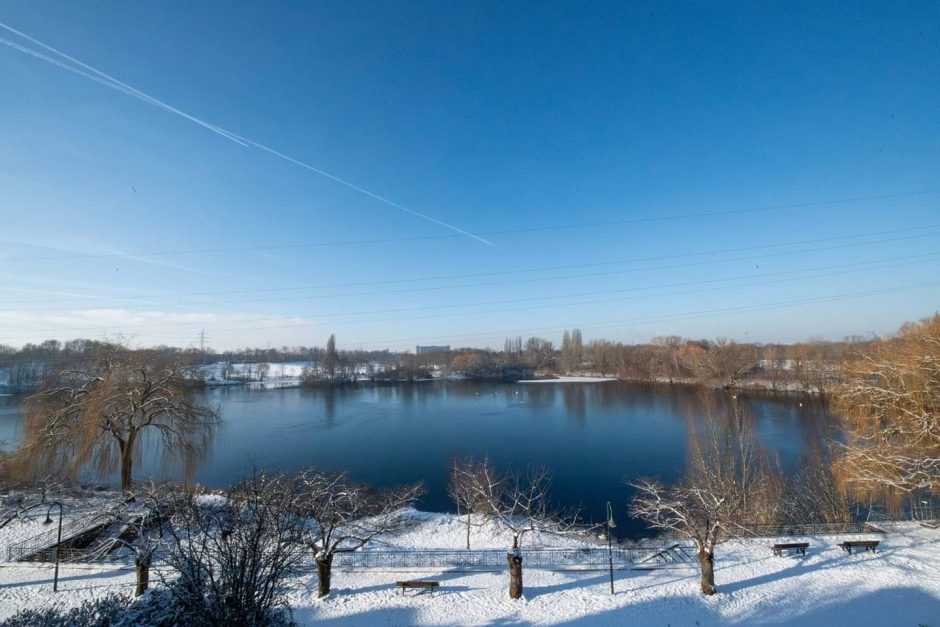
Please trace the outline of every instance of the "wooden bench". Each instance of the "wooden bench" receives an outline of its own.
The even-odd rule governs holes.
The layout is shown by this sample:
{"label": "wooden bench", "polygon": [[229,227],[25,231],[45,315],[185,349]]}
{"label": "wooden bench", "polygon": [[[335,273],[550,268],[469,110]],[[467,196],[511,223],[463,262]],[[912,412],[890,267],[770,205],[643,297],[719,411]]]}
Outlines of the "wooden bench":
{"label": "wooden bench", "polygon": [[880,541],[874,540],[861,540],[857,541],[846,541],[838,545],[851,555],[853,548],[863,548],[867,551],[876,552],[876,548],[880,543]]}
{"label": "wooden bench", "polygon": [[795,550],[805,556],[809,543],[807,542],[795,542],[793,543],[782,543],[774,544],[772,548],[774,555],[781,556],[784,550]]}
{"label": "wooden bench", "polygon": [[432,596],[435,589],[439,588],[440,583],[436,581],[425,581],[411,580],[409,581],[397,581],[396,586],[401,590],[401,594],[404,596],[406,589],[425,589],[430,590]]}

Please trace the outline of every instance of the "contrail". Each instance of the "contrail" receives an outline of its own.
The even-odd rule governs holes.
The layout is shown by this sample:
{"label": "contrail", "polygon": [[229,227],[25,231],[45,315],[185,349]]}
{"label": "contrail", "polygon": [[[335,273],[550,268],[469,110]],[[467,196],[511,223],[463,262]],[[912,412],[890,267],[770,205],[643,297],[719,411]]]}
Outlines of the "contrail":
{"label": "contrail", "polygon": [[[41,46],[48,48],[68,60],[90,70],[93,74],[69,65],[42,53],[4,38],[0,37],[0,42],[18,51],[49,63],[127,95],[138,99],[181,116],[220,135],[245,147],[247,144],[234,138],[230,133],[225,132],[221,129],[178,110],[113,78],[45,45],[38,42]],[[0,27],[8,28],[1,23]],[[32,39],[24,35],[28,39]]]}
{"label": "contrail", "polygon": [[0,42],[18,51],[67,70],[128,95],[175,114],[242,146],[255,148],[306,169],[372,198],[388,206],[446,228],[490,246],[495,246],[492,242],[451,224],[403,206],[353,183],[300,160],[280,152],[270,147],[198,118],[172,106],[123,82],[0,21],[0,28],[12,33],[66,60],[82,69],[70,66],[42,53],[8,40],[0,38]]}

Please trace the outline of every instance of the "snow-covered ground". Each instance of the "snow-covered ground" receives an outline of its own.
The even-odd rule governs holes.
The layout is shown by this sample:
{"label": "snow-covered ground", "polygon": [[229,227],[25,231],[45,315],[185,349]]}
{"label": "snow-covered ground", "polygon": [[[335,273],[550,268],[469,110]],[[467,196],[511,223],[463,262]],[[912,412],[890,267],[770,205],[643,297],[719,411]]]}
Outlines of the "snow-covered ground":
{"label": "snow-covered ground", "polygon": [[250,382],[267,387],[285,387],[299,384],[303,375],[303,370],[311,364],[304,362],[271,363],[267,362],[253,363],[233,363],[217,362],[205,365],[201,368],[207,384],[212,386],[241,384]]}
{"label": "snow-covered ground", "polygon": [[[295,579],[291,600],[295,618],[300,624],[355,625],[489,625],[512,624],[599,625],[688,625],[759,624],[827,626],[940,625],[940,532],[905,522],[884,535],[870,536],[881,540],[880,552],[847,555],[836,545],[846,538],[838,536],[809,537],[810,548],[806,556],[774,557],[770,551],[771,539],[731,541],[718,547],[715,572],[720,594],[707,599],[698,592],[698,574],[695,566],[648,571],[616,571],[616,595],[610,596],[606,571],[555,571],[526,569],[524,599],[515,602],[507,597],[508,572],[465,572],[429,569],[406,572],[367,570],[334,572],[332,594],[318,601],[313,573]],[[59,594],[51,593],[52,569],[47,565],[0,564],[0,620],[23,608],[53,604],[78,605],[83,599],[118,590],[131,591],[134,573],[119,568],[62,566]],[[462,548],[465,530],[462,520],[445,514],[415,513],[416,527],[394,537],[385,538],[383,545],[407,548]],[[394,581],[409,578],[440,580],[440,593],[396,595]],[[472,541],[475,548],[506,547],[507,535],[491,527],[473,530]],[[588,541],[547,536],[533,539],[536,544],[569,546]]]}
{"label": "snow-covered ground", "polygon": [[[63,510],[63,526],[68,528],[71,523],[83,519],[87,519],[101,512],[114,502],[114,493],[106,491],[97,492],[93,490],[62,498],[49,497],[47,504],[36,504],[37,498],[33,494],[21,502],[27,505],[35,504],[10,523],[0,529],[0,565],[6,562],[9,546],[45,534],[50,535],[57,530],[59,508],[51,504],[55,501],[61,501],[64,505]],[[4,521],[18,510],[21,494],[14,493],[0,498],[0,522]],[[44,524],[48,514],[51,524]]]}

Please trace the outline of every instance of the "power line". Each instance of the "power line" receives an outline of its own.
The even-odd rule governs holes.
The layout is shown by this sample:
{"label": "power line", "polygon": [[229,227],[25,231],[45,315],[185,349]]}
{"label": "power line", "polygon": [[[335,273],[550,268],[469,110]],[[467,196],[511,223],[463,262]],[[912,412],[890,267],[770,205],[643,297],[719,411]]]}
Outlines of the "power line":
{"label": "power line", "polygon": [[[729,277],[644,286],[585,292],[472,302],[453,303],[412,307],[364,310],[347,312],[321,313],[316,314],[317,318],[420,311],[437,309],[477,307],[487,305],[508,304],[606,295],[705,284],[710,284],[753,279],[760,279],[759,285],[770,282],[771,277],[792,275],[836,269],[853,268],[869,270],[899,267],[922,263],[938,256],[940,252],[931,252],[915,255],[907,255],[848,263]],[[22,313],[34,311],[52,311],[57,309],[78,312],[89,310],[63,308],[41,310],[7,310],[1,313]],[[846,272],[834,272],[806,278],[817,278],[842,274]],[[186,303],[169,306],[191,306],[210,303]],[[312,297],[292,297],[291,300],[303,298],[326,298],[326,295]],[[640,268],[635,271],[644,271],[649,269]],[[277,299],[269,299],[262,302],[270,302]],[[244,301],[221,301],[227,303]],[[592,303],[609,301],[587,301]],[[860,270],[848,270],[847,272],[856,272]]]}
{"label": "power line", "polygon": [[[722,315],[787,308],[810,304],[834,302],[902,292],[940,285],[940,281],[925,282],[817,297],[726,308],[720,308],[681,313],[603,321],[592,323],[571,323],[562,325],[531,328],[520,328],[482,333],[456,334],[435,337],[419,336],[356,343],[361,346],[382,346],[405,345],[422,342],[465,340],[503,337],[510,335],[541,333],[564,330],[570,328],[595,329],[616,328],[628,324],[634,325],[666,321],[696,319]],[[267,326],[257,328],[267,330],[310,327],[314,324]],[[217,329],[220,331],[249,330],[250,326],[239,329]]]}
{"label": "power line", "polygon": [[[807,276],[768,280],[764,278],[753,282],[648,295],[629,296],[597,300],[577,301],[579,302],[516,307],[469,312],[458,312],[413,316],[359,320],[348,320],[329,323],[331,327],[434,319],[453,317],[477,316],[487,314],[560,308],[584,305],[590,305],[655,298],[690,295],[724,290],[784,283],[794,281],[843,275],[860,270],[848,270]],[[254,328],[272,328],[268,327],[250,327],[216,328],[219,332],[246,330]],[[906,266],[921,261],[884,266],[878,269]],[[312,316],[318,321],[311,324],[320,324],[322,319],[333,315],[318,315]],[[637,289],[658,289],[654,287]],[[873,268],[866,268],[862,271],[870,270]]]}
{"label": "power line", "polygon": [[[72,302],[79,300],[114,301],[118,300],[135,301],[167,297],[260,293],[322,289],[334,287],[355,287],[409,283],[428,281],[451,281],[469,278],[532,273],[559,270],[585,268],[705,256],[842,240],[886,234],[893,234],[940,228],[939,224],[858,234],[716,250],[660,256],[633,258],[601,262],[548,266],[534,268],[380,280],[286,287],[157,294],[117,296],[88,296],[72,298],[38,299],[6,302],[21,304],[56,302]],[[232,300],[178,303],[183,306],[247,302],[272,302],[278,300],[287,300],[387,294],[458,289],[468,287],[485,287],[508,284],[575,279],[616,274],[672,269],[709,264],[726,263],[833,250],[934,236],[936,232],[920,235],[870,240],[839,245],[721,259],[702,260],[690,263],[628,269],[619,271],[556,276],[456,285],[449,283],[445,285],[419,288],[311,295],[297,297]],[[13,311],[35,311],[74,310],[74,306],[55,308],[8,310]],[[151,302],[150,306],[162,306]]]}
{"label": "power line", "polygon": [[[890,294],[940,285],[940,281],[925,282],[828,296],[787,301],[781,301],[750,306],[716,309],[649,317],[606,321],[595,323],[571,323],[562,325],[533,328],[513,329],[482,333],[464,334],[431,337],[423,336],[357,343],[363,346],[380,346],[405,345],[420,342],[452,341],[456,339],[495,338],[521,334],[530,334],[538,332],[560,331],[572,328],[589,328],[594,329],[619,327],[625,324],[635,324],[670,320],[689,319],[719,315],[785,308],[789,307],[826,302],[834,302],[877,295]],[[296,328],[314,326],[311,324],[277,327],[261,327],[266,329],[277,328]],[[246,328],[237,330],[250,330]]]}
{"label": "power line", "polygon": [[[677,214],[662,216],[649,216],[617,220],[575,223],[483,231],[477,233],[488,236],[571,230],[714,217],[788,209],[795,209],[932,194],[940,192],[940,190],[920,190],[914,191],[828,200],[803,202],[707,212]],[[460,234],[350,240],[340,240],[329,242],[320,242],[232,247],[201,248],[94,254],[50,255],[5,258],[4,262],[51,260],[63,260],[157,256],[243,252],[315,248],[326,247],[426,241],[460,238]]]}
{"label": "power line", "polygon": [[[757,275],[681,283],[663,286],[653,286],[594,293],[599,295],[632,291],[640,291],[706,283],[759,279],[755,282],[743,284],[713,287],[652,295],[652,297],[674,296],[709,292],[724,289],[757,286],[838,275],[881,268],[857,268],[859,266],[919,257],[921,261],[888,264],[883,267],[899,267],[928,261],[940,253],[929,253],[924,255],[908,256],[889,259],[787,271]],[[474,316],[492,313],[594,304],[636,299],[641,297],[634,296],[615,299],[511,308],[483,311],[450,313],[418,316],[332,322],[331,326],[344,326],[352,324],[369,324],[461,316]],[[158,327],[174,327],[182,325],[205,325],[205,320],[164,323],[150,323],[135,325],[125,325],[120,328],[143,330]],[[417,311],[436,307],[321,314],[312,317],[319,319],[328,317],[362,315],[400,311]],[[31,337],[38,332],[91,331],[113,328],[109,327],[62,327],[31,330],[23,333]],[[818,274],[812,276],[768,279],[767,276],[781,276],[829,269],[855,267],[858,269]],[[251,318],[227,321],[220,324],[232,323],[259,322],[282,319],[286,316]],[[261,327],[215,327],[214,331],[228,331],[281,328],[277,326],[266,325]],[[458,305],[445,305],[440,308],[458,306],[469,307],[500,303],[496,301]],[[530,299],[517,299],[503,302],[526,302]],[[309,323],[297,326],[312,326],[320,323]],[[535,297],[533,301],[550,297]],[[282,328],[290,328],[295,325],[288,325]],[[300,318],[305,316],[295,315]]]}

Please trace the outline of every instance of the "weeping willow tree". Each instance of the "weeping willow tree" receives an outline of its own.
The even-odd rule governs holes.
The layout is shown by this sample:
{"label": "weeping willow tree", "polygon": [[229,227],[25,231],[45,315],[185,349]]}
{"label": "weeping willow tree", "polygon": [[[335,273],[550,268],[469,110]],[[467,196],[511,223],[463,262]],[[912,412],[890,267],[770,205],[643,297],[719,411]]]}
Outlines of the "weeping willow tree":
{"label": "weeping willow tree", "polygon": [[868,353],[846,365],[846,382],[835,391],[834,406],[843,420],[845,435],[843,455],[836,460],[836,472],[849,492],[857,498],[898,503],[919,493],[937,494],[940,490],[940,314],[929,319],[902,327],[898,337],[874,344]]}
{"label": "weeping willow tree", "polygon": [[131,487],[134,465],[140,458],[145,433],[159,437],[166,461],[180,460],[188,476],[208,450],[219,420],[218,410],[199,399],[195,393],[191,368],[181,355],[131,350],[118,345],[107,345],[98,349],[81,362],[53,373],[40,390],[25,400],[26,415],[24,441],[13,457],[16,468],[26,476],[52,472],[74,477],[84,469],[91,469],[104,475],[120,470],[122,489],[126,491]]}

